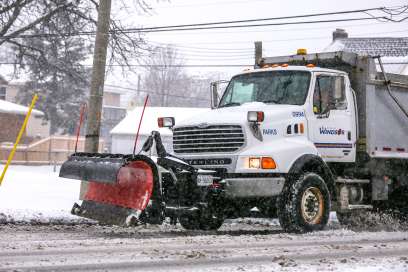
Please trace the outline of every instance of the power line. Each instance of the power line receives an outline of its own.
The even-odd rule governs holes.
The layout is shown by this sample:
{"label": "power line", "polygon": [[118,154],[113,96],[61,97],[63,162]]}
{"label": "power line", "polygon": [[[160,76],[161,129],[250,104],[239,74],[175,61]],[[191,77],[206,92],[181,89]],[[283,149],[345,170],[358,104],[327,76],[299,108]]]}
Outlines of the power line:
{"label": "power line", "polygon": [[[128,64],[130,65],[122,64],[108,64],[105,66],[114,67],[172,67],[170,68],[176,67],[197,68],[204,68],[209,67],[207,68],[228,67],[251,67],[254,65],[252,64],[207,64],[209,65],[201,64],[190,64],[170,65],[153,65],[133,64]],[[19,63],[3,62],[5,63],[0,63],[0,65],[29,65],[25,63],[23,64]],[[91,67],[93,66],[89,64],[84,64],[80,66]]]}
{"label": "power line", "polygon": [[161,96],[168,96],[180,98],[185,99],[199,100],[210,101],[210,99],[206,99],[202,97],[188,97],[179,95],[169,94],[164,94],[147,90],[138,90],[133,88],[125,87],[120,86],[116,85],[105,84],[106,87],[112,87],[121,89],[128,90],[141,93],[146,93],[153,94]]}
{"label": "power line", "polygon": [[[246,33],[253,33],[286,32],[290,31],[295,32],[304,32],[307,30],[314,30],[333,29],[333,26],[306,27],[300,26],[302,27],[290,28],[283,28],[271,29],[271,28],[260,30],[262,29],[254,30],[246,30]],[[368,26],[390,24],[390,22],[382,22],[358,24],[352,24],[336,25],[336,28],[345,28],[364,27]],[[233,31],[218,31],[210,33],[212,35],[225,34],[240,34],[239,32]],[[234,44],[238,42],[236,42],[199,42],[201,44]],[[181,32],[177,34],[180,35],[185,34],[190,35],[203,35],[199,32],[191,32],[189,33],[185,32]],[[157,33],[158,34],[164,35],[166,34],[173,35],[170,31],[169,33]],[[186,42],[186,44],[190,44],[190,42]],[[193,44],[197,43],[197,42],[193,42]],[[151,33],[154,35],[155,33]]]}
{"label": "power line", "polygon": [[[108,64],[105,66],[114,67],[143,67],[141,68],[148,67],[167,67],[172,68],[176,67],[197,68],[213,68],[224,67],[228,68],[229,67],[233,68],[248,67],[253,67],[254,64],[191,64],[169,65],[153,65],[131,64]],[[383,62],[383,64],[392,65],[404,64],[408,64],[408,62]],[[0,65],[26,65],[28,64],[15,63],[11,63],[3,62],[5,63],[0,63]],[[90,67],[93,65],[88,64],[85,64],[81,65],[77,65],[80,66]]]}
{"label": "power line", "polygon": [[[191,50],[188,48],[194,48],[198,51],[191,51],[194,52],[199,52],[207,54],[217,54],[215,53],[223,54],[234,55],[235,52],[223,52],[221,48],[212,48],[196,47],[192,47],[176,44],[170,44],[155,42],[147,42],[152,43],[157,47],[164,48],[169,45],[174,48],[178,49],[183,53],[188,52]],[[279,39],[269,40],[262,40],[263,43],[271,43],[282,42],[295,41],[314,40],[318,40],[329,39],[332,37],[324,36],[318,36],[312,37],[308,37],[302,38]],[[356,34],[352,37],[363,38],[369,35],[387,34],[394,33],[406,33],[408,30],[401,30],[397,31],[375,32]],[[223,42],[205,43],[208,44],[233,44],[248,43],[248,41],[237,41],[235,42]],[[244,52],[249,54],[253,53],[253,48],[245,48]],[[269,48],[268,49],[285,48],[287,47],[277,47]],[[212,50],[207,52],[205,49]],[[197,50],[202,48],[203,50]],[[186,53],[187,56],[190,53]]]}
{"label": "power line", "polygon": [[[140,28],[135,28],[125,29],[118,31],[110,31],[110,34],[121,34],[144,33],[171,32],[182,31],[212,30],[219,29],[228,29],[247,28],[258,27],[275,26],[294,25],[309,24],[328,23],[341,22],[358,21],[362,21],[384,19],[390,20],[382,15],[377,17],[371,17],[349,18],[342,19],[320,20],[308,21],[286,22],[275,23],[259,24],[249,24],[235,25],[219,26],[197,27],[175,28],[158,27],[154,29]],[[65,33],[54,34],[50,33],[34,34],[24,34],[13,37],[7,35],[0,37],[0,39],[30,38],[60,37],[88,36],[94,36],[96,32],[92,31],[87,32]],[[407,17],[402,20],[408,19]]]}
{"label": "power line", "polygon": [[[197,23],[190,24],[172,25],[155,27],[133,28],[135,30],[154,30],[161,29],[194,27],[211,26],[225,24],[249,23],[265,21],[281,20],[288,19],[295,19],[313,17],[317,17],[333,15],[360,13],[372,11],[382,11],[387,8],[381,7],[376,8],[360,9],[356,10],[340,11],[335,12],[317,13],[299,15],[289,16],[274,17],[264,18],[251,19],[241,20],[235,20],[215,22]],[[402,6],[405,8],[406,6]],[[128,29],[131,30],[133,29]]]}
{"label": "power line", "polygon": [[[277,17],[241,20],[216,22],[198,23],[191,24],[173,25],[153,27],[135,28],[131,28],[115,31],[111,31],[111,33],[121,34],[138,33],[168,32],[179,31],[203,30],[218,29],[245,28],[254,27],[276,26],[306,24],[324,23],[337,22],[356,21],[369,20],[378,20],[383,19],[395,22],[401,22],[407,19],[407,17],[399,20],[396,20],[391,17],[389,18],[385,16],[375,16],[355,18],[333,19],[308,21],[286,22],[259,24],[241,24],[244,23],[249,23],[267,21],[288,19],[327,16],[334,15],[360,13],[371,11],[378,11],[385,12],[389,10],[388,8],[373,8],[356,10],[322,13],[308,14],[292,16]],[[52,36],[74,36],[95,35],[95,31],[89,31],[87,32],[67,33],[53,34],[49,33],[20,35],[15,37],[7,36],[0,37],[4,39],[21,38],[43,37]],[[401,8],[405,8],[408,6],[403,6]],[[239,23],[241,25],[235,25]]]}
{"label": "power line", "polygon": [[162,6],[157,6],[153,8],[156,9],[161,9],[176,8],[195,7],[199,6],[200,7],[205,6],[222,5],[241,4],[247,4],[255,2],[262,2],[271,1],[269,0],[251,0],[250,2],[247,0],[242,1],[238,1],[234,0],[236,1],[219,2],[221,1],[211,2],[201,3],[197,5],[197,4],[178,5],[172,5],[164,7]]}
{"label": "power line", "polygon": [[320,20],[309,21],[287,22],[276,23],[256,24],[244,24],[240,25],[220,26],[197,27],[175,28],[164,28],[150,29],[152,30],[142,28],[138,29],[124,30],[123,33],[144,33],[167,32],[183,31],[202,30],[226,29],[246,28],[257,27],[276,26],[293,25],[306,24],[329,23],[338,22],[361,21],[374,20],[383,19],[390,20],[383,16],[378,16],[376,17],[370,17],[350,18],[342,19]]}

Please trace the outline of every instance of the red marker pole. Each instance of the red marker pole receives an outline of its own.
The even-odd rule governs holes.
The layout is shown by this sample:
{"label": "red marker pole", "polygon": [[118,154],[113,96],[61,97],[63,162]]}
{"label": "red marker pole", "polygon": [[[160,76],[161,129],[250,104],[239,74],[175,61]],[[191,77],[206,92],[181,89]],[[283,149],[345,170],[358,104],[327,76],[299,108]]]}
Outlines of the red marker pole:
{"label": "red marker pole", "polygon": [[75,152],[76,154],[77,150],[78,143],[80,131],[83,121],[85,112],[87,106],[85,102],[81,107],[80,114],[79,125],[78,123],[76,134]]}
{"label": "red marker pole", "polygon": [[148,101],[149,95],[147,95],[145,99],[143,108],[141,116],[139,123],[139,124],[135,140],[133,152],[133,155],[135,155],[136,148],[139,135],[140,129],[142,122],[146,106]]}

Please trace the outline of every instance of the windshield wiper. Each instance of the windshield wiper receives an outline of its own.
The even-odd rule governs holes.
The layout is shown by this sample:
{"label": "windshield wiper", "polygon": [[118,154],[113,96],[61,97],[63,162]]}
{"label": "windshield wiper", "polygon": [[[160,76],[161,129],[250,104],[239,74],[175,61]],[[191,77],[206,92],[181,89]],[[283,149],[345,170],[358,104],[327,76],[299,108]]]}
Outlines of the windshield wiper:
{"label": "windshield wiper", "polygon": [[236,106],[240,106],[241,104],[237,102],[232,102],[222,105],[220,105],[219,108],[226,107]]}

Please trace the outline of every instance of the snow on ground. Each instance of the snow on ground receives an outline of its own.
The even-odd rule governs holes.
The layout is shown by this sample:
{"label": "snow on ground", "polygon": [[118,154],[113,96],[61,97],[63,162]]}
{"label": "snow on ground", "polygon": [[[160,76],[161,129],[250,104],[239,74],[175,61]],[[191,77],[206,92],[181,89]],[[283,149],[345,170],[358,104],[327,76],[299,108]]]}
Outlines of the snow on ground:
{"label": "snow on ground", "polygon": [[[11,165],[8,170],[0,188],[0,222],[36,222],[40,223],[65,222],[81,222],[85,221],[69,213],[74,203],[78,200],[79,192],[79,182],[74,180],[64,179],[58,177],[59,167],[54,170],[54,166],[25,166]],[[0,164],[0,170],[3,170],[4,165]]]}
{"label": "snow on ground", "polygon": [[[79,190],[79,181],[58,178],[59,167],[54,173],[53,166],[11,166],[0,189],[0,271],[14,269],[21,270],[42,270],[40,268],[76,270],[110,270],[106,267],[121,270],[133,270],[138,267],[144,271],[187,271],[284,271],[299,272],[322,271],[349,271],[353,272],[408,271],[408,256],[407,232],[395,230],[395,223],[387,221],[377,227],[361,231],[345,229],[340,226],[333,212],[327,230],[303,234],[291,234],[282,232],[277,219],[243,218],[226,221],[219,231],[213,232],[183,230],[180,225],[174,226],[167,223],[160,226],[145,225],[134,228],[126,228],[115,226],[101,226],[89,221],[70,215],[71,206],[78,200]],[[89,258],[84,252],[89,252],[93,257]],[[14,222],[19,224],[1,224]],[[5,165],[0,165],[1,171]],[[163,260],[168,266],[163,266]]]}

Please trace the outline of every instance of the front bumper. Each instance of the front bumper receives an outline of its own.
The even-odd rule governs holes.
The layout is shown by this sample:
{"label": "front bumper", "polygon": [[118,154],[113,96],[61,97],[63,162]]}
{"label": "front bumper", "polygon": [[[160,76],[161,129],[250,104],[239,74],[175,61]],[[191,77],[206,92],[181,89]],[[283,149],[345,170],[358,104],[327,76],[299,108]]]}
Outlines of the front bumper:
{"label": "front bumper", "polygon": [[225,193],[226,197],[231,198],[248,198],[269,197],[278,196],[282,192],[285,181],[285,177],[246,177],[244,178],[225,178],[220,182],[223,186]]}

